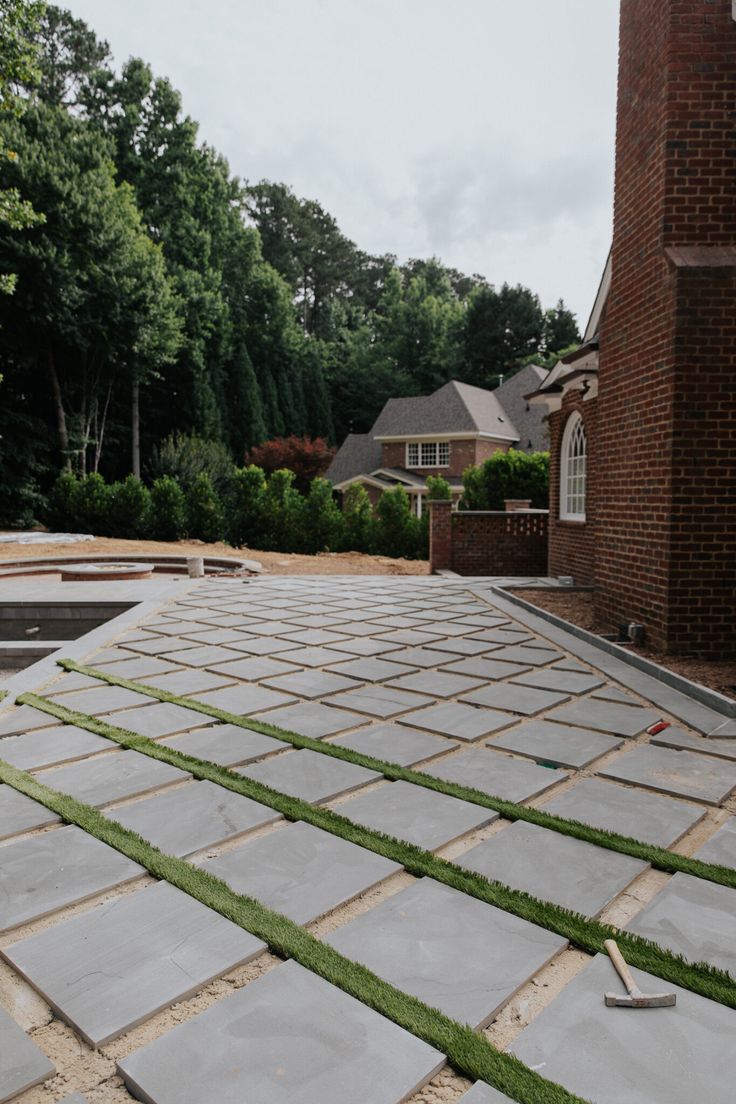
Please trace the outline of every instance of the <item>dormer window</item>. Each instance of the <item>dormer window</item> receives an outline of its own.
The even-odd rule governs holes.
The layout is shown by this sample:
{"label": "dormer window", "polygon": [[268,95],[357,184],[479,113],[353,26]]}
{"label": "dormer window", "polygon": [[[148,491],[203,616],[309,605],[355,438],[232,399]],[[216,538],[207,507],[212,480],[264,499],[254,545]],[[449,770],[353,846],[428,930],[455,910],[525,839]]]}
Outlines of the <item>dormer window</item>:
{"label": "dormer window", "polygon": [[407,442],[406,449],[406,468],[437,468],[449,466],[450,444],[446,441],[434,442]]}

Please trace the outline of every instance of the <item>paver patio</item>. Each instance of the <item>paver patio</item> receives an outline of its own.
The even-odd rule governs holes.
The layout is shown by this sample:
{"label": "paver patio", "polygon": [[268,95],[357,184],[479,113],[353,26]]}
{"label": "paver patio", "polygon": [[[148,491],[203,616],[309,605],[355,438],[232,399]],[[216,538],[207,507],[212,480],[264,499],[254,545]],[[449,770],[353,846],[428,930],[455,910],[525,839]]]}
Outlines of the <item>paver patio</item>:
{"label": "paver patio", "polygon": [[54,1075],[55,1067],[38,1047],[4,1010],[0,1007],[0,1101],[9,1101],[25,1090],[43,1082]]}

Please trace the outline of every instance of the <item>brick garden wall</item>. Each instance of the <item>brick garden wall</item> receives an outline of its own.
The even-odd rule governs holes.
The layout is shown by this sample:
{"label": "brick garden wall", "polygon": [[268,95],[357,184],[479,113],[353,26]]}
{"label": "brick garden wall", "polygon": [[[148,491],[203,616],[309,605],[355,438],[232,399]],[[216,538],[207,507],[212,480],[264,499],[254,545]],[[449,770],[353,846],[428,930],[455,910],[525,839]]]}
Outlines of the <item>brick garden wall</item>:
{"label": "brick garden wall", "polygon": [[[550,439],[549,540],[549,576],[572,575],[577,586],[592,586],[595,581],[596,454],[597,434],[597,399],[584,400],[580,389],[569,391],[564,397],[560,410],[549,414]],[[567,420],[575,410],[580,413],[586,432],[587,443],[586,522],[560,520],[560,444]]]}
{"label": "brick garden wall", "polygon": [[521,511],[510,513],[475,511],[452,511],[448,502],[432,502],[430,508],[430,567],[432,571],[449,569],[461,575],[534,576],[547,575],[547,555],[548,515],[546,511]]}

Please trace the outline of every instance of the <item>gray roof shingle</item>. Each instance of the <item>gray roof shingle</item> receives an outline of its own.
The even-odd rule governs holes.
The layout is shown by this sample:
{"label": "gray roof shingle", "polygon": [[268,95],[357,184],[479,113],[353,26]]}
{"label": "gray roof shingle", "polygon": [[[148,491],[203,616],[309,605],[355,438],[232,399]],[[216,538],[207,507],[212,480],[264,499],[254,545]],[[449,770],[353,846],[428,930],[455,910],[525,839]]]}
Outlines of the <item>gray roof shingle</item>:
{"label": "gray roof shingle", "polygon": [[505,439],[519,440],[519,434],[493,392],[456,381],[451,381],[430,395],[388,400],[372,429],[373,437],[407,437],[431,434],[482,433]]}

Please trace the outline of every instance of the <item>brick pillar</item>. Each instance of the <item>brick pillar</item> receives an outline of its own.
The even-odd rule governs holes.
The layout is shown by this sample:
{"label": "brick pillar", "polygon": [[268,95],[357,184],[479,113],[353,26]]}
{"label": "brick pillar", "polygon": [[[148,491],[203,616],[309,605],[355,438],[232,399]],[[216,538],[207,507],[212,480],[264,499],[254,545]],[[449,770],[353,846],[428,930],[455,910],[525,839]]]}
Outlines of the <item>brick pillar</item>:
{"label": "brick pillar", "polygon": [[621,0],[612,284],[600,338],[596,544],[596,606],[600,621],[610,626],[626,621],[640,622],[654,647],[716,658],[732,655],[736,604],[736,403],[732,386],[736,373],[736,161],[734,157],[734,103],[736,99],[736,29],[730,0]]}
{"label": "brick pillar", "polygon": [[448,500],[430,500],[429,504],[430,510],[429,549],[430,571],[452,570],[452,503]]}
{"label": "brick pillar", "polygon": [[505,499],[504,502],[505,512],[516,512],[531,509],[531,499]]}

